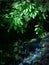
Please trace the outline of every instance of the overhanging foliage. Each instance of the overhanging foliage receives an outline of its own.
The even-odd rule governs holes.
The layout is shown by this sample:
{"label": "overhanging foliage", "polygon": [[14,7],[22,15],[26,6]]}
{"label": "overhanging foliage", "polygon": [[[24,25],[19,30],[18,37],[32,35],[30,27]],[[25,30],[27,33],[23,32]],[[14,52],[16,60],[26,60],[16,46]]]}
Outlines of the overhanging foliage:
{"label": "overhanging foliage", "polygon": [[[1,21],[1,26],[3,26],[6,27],[7,30],[8,30],[8,33],[12,29],[12,26],[18,32],[24,33],[26,31],[25,29],[27,28],[28,21],[32,18],[35,19],[37,15],[38,16],[37,20],[38,19],[38,24],[36,24],[40,26],[41,24],[43,24],[43,21],[45,19],[46,20],[46,10],[44,11],[41,5],[38,4],[39,5],[30,2],[30,1],[22,1],[21,3],[20,1],[13,3],[12,5],[10,5],[10,8],[1,9],[5,11],[5,14],[3,13],[1,14],[1,17],[2,17],[3,21]],[[42,23],[40,24],[40,23]],[[40,24],[40,25],[39,24]]]}

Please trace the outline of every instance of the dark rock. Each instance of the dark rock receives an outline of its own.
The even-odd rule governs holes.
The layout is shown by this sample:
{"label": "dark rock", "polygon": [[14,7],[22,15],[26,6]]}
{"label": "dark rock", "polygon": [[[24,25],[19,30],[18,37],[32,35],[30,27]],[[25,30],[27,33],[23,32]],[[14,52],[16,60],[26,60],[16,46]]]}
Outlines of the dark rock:
{"label": "dark rock", "polygon": [[49,32],[41,41],[39,45],[41,47],[37,48],[36,48],[35,52],[27,58],[26,57],[23,61],[23,63],[27,65],[27,64],[30,65],[49,65]]}

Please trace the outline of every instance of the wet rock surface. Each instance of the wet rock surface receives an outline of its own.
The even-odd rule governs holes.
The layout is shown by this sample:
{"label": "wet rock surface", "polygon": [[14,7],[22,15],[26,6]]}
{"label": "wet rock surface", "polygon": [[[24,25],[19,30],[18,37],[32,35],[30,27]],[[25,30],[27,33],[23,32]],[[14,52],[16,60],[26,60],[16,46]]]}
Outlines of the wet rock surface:
{"label": "wet rock surface", "polygon": [[23,62],[18,65],[49,65],[49,34],[47,34],[41,41],[39,44],[39,48],[36,48],[33,54],[31,51],[30,54],[27,58],[24,58]]}

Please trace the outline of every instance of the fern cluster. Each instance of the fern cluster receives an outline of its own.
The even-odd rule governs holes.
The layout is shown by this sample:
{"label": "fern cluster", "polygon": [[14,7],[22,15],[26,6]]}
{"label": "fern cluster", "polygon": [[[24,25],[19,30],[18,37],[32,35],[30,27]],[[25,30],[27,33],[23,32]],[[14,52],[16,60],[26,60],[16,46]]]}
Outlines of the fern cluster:
{"label": "fern cluster", "polygon": [[[45,19],[46,20],[46,14],[45,14],[46,10],[43,10],[42,6],[41,5],[37,5],[37,4],[32,3],[30,1],[21,1],[22,2],[18,1],[18,2],[16,2],[11,5],[10,8],[7,9],[5,8],[4,10],[5,11],[5,14],[2,13],[1,17],[2,16],[3,21],[1,22],[1,26],[3,26],[6,27],[7,30],[9,32],[11,29],[14,28],[14,30],[16,30],[18,32],[24,33],[26,30],[25,29],[27,28],[28,21],[32,18],[35,19],[37,17],[38,20],[38,24],[36,24],[40,26],[41,24],[43,24],[43,19]],[[8,12],[8,13],[7,13]],[[38,17],[37,16],[38,16]]]}

